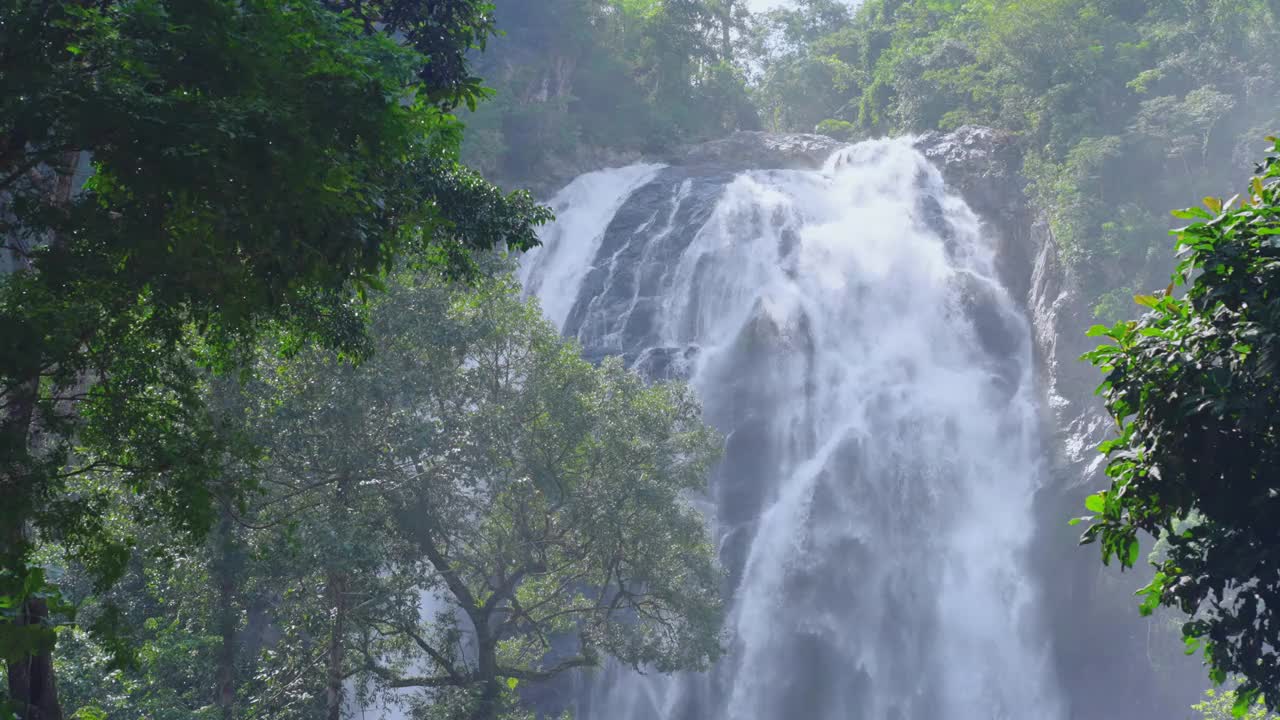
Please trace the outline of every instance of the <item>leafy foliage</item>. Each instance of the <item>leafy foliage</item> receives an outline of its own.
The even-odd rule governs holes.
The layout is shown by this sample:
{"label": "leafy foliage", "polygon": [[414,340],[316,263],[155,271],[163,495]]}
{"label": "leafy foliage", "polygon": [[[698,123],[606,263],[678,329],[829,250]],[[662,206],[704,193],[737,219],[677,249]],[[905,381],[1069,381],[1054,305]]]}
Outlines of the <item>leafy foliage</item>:
{"label": "leafy foliage", "polygon": [[1237,696],[1234,690],[1221,690],[1209,689],[1205,694],[1205,699],[1191,707],[1205,720],[1231,720],[1237,717],[1242,717],[1246,720],[1272,720],[1275,716],[1268,713],[1264,707],[1255,706],[1240,714],[1235,713]]}
{"label": "leafy foliage", "polygon": [[746,90],[744,65],[731,50],[747,25],[746,5],[739,0],[550,0],[534,3],[517,0],[500,0],[495,10],[498,26],[509,35],[496,41],[477,65],[496,89],[495,99],[464,119],[469,123],[465,155],[470,163],[492,176],[534,181],[549,176],[563,182],[593,153],[647,152],[660,155],[678,144],[717,137],[735,129],[754,129],[758,123]]}
{"label": "leafy foliage", "polygon": [[836,0],[804,0],[765,16],[758,31],[759,99],[766,123],[775,129],[829,132],[842,139],[953,128],[970,122],[1015,132],[1028,159],[1025,170],[1036,206],[1048,212],[1056,242],[1090,295],[1099,299],[1097,315],[1118,320],[1116,295],[1130,296],[1165,273],[1158,231],[1164,211],[1228,183],[1248,166],[1247,149],[1280,112],[1271,50],[1280,40],[1275,4],[1260,0],[1145,0],[1139,3],[1091,0],[867,0],[852,14]]}
{"label": "leafy foliage", "polygon": [[[166,548],[149,537],[115,598],[143,631],[140,665],[91,681],[106,660],[92,638],[77,635],[62,663],[80,679],[71,700],[86,704],[124,698],[108,710],[113,718],[165,717],[177,712],[244,718],[313,718],[346,701],[406,706],[419,717],[487,719],[514,709],[521,690],[573,668],[593,666],[607,657],[660,672],[704,668],[720,654],[720,576],[702,517],[685,495],[701,492],[720,445],[685,385],[648,385],[614,359],[595,367],[549,325],[509,278],[483,279],[472,289],[411,272],[370,300],[371,357],[357,366],[324,348],[310,347],[285,360],[265,348],[255,378],[210,389],[221,415],[248,428],[263,449],[260,460],[242,468],[260,479],[261,492],[230,512],[229,545],[214,536],[204,548]],[[234,615],[234,712],[222,716],[216,694],[221,612]],[[230,556],[234,581],[229,605],[218,588]]]}
{"label": "leafy foliage", "polygon": [[[467,53],[493,31],[489,5],[475,0],[358,3],[123,0],[86,4],[3,0],[0,11],[0,239],[5,273],[0,280],[0,495],[0,597],[11,611],[0,617],[0,646],[47,651],[62,610],[33,556],[41,543],[56,542],[104,588],[125,571],[131,540],[104,521],[104,509],[123,491],[137,520],[199,540],[213,521],[212,488],[226,462],[248,446],[221,428],[203,401],[209,373],[244,365],[263,331],[287,337],[286,349],[316,341],[358,358],[368,352],[358,296],[374,288],[399,256],[462,273],[473,270],[466,251],[504,243],[519,249],[536,243],[533,227],[548,217],[525,193],[505,197],[457,162],[462,126],[449,112],[480,97],[479,83],[466,66]],[[90,471],[103,480],[95,488],[73,481]]]}
{"label": "leafy foliage", "polygon": [[[1236,691],[1237,707],[1246,708],[1264,694],[1269,709],[1280,708],[1280,639],[1274,614],[1280,606],[1280,537],[1273,519],[1280,493],[1280,437],[1275,426],[1280,413],[1280,203],[1280,156],[1270,155],[1245,193],[1227,201],[1207,196],[1204,206],[1174,213],[1192,223],[1176,232],[1183,260],[1164,294],[1134,298],[1150,311],[1139,320],[1095,327],[1091,332],[1111,340],[1084,356],[1107,374],[1100,391],[1119,428],[1119,436],[1103,445],[1111,488],[1087,499],[1090,525],[1081,541],[1100,543],[1104,562],[1117,557],[1124,568],[1137,563],[1140,532],[1162,538],[1169,546],[1152,582],[1142,590],[1144,615],[1161,605],[1175,607],[1190,618],[1182,628],[1189,653],[1202,646],[1215,683],[1237,674],[1244,680]],[[1174,286],[1190,284],[1185,297],[1174,297]],[[1280,141],[1271,138],[1272,151],[1280,154]]]}
{"label": "leafy foliage", "polygon": [[[536,304],[521,303],[510,280],[488,283],[474,293],[461,295],[420,279],[379,299],[374,324],[379,349],[370,364],[346,369],[322,358],[304,359],[288,374],[305,382],[295,424],[279,424],[268,468],[306,486],[350,475],[349,503],[370,503],[350,542],[386,553],[380,563],[355,559],[359,552],[326,553],[362,575],[357,667],[388,687],[453,687],[472,697],[474,717],[491,717],[517,682],[545,679],[570,668],[596,664],[602,654],[665,672],[702,667],[718,654],[719,582],[702,517],[680,497],[703,487],[719,442],[703,424],[688,388],[675,385],[649,387],[615,360],[594,368],[542,318]],[[422,597],[438,597],[457,610],[422,616]],[[279,411],[292,414],[295,401],[288,394]],[[576,636],[573,652],[553,640]]]}

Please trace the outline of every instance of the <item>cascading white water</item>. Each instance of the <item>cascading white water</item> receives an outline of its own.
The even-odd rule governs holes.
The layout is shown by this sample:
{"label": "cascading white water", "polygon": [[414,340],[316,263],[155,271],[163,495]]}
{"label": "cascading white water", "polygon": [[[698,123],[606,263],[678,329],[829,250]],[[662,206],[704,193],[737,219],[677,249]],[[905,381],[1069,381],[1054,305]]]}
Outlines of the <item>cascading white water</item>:
{"label": "cascading white water", "polygon": [[613,170],[590,173],[579,177],[563,189],[551,203],[558,220],[540,233],[543,247],[535,251],[540,272],[534,278],[528,273],[531,263],[526,263],[520,279],[530,291],[537,292],[544,312],[551,321],[562,327],[576,299],[583,278],[591,264],[582,258],[594,258],[603,240],[605,228],[621,205],[634,190],[650,181],[663,166],[640,164]]}
{"label": "cascading white water", "polygon": [[1044,472],[1032,375],[1030,330],[1019,309],[997,280],[994,252],[975,216],[907,140],[870,141],[839,151],[821,171],[752,171],[743,173],[637,166],[582,176],[554,201],[560,219],[543,235],[547,246],[525,257],[521,276],[557,323],[593,354],[620,353],[649,374],[686,376],[702,396],[709,419],[726,433],[726,457],[711,486],[712,516],[730,579],[727,657],[713,673],[662,679],[613,669],[589,682],[579,710],[592,720],[1054,720],[1062,716],[1026,555],[1032,532],[1032,496]]}

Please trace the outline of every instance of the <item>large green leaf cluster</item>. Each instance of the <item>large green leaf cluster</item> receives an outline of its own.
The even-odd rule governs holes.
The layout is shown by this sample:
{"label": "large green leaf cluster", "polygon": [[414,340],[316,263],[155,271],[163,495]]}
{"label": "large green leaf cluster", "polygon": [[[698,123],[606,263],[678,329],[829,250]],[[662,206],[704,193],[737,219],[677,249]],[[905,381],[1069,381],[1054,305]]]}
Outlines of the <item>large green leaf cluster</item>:
{"label": "large green leaf cluster", "polygon": [[[1089,524],[1082,541],[1100,543],[1104,562],[1117,557],[1125,568],[1137,563],[1141,533],[1161,538],[1168,544],[1153,581],[1141,591],[1145,615],[1162,605],[1176,608],[1189,617],[1182,630],[1190,653],[1202,646],[1214,680],[1220,684],[1231,674],[1244,679],[1235,694],[1242,709],[1264,694],[1269,708],[1280,708],[1280,532],[1274,517],[1280,510],[1280,261],[1280,155],[1269,156],[1246,192],[1225,202],[1210,196],[1203,207],[1174,213],[1193,222],[1176,233],[1183,258],[1170,286],[1161,296],[1137,296],[1137,301],[1151,310],[1139,320],[1095,327],[1091,332],[1111,340],[1085,356],[1107,374],[1100,391],[1119,428],[1119,436],[1103,445],[1111,488],[1088,498]],[[1190,287],[1182,298],[1172,291],[1184,283]],[[1273,151],[1280,154],[1280,142],[1272,138]]]}

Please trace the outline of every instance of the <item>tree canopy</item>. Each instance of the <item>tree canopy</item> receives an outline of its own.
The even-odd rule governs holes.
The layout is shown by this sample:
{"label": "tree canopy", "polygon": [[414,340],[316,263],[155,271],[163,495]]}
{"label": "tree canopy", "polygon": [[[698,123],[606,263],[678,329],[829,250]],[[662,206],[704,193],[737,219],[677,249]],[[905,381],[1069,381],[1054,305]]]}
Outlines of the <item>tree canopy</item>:
{"label": "tree canopy", "polygon": [[1249,168],[1256,139],[1268,133],[1280,108],[1271,51],[1280,40],[1275,4],[1265,0],[1153,0],[1133,3],[1102,0],[866,0],[851,13],[840,0],[800,0],[764,16],[757,33],[757,99],[765,124],[775,130],[821,131],[844,139],[951,129],[970,122],[1013,132],[1026,157],[1024,171],[1035,208],[1045,213],[1059,247],[1099,318],[1108,323],[1127,315],[1128,298],[1167,273],[1162,235],[1166,210],[1228,185]]}
{"label": "tree canopy", "polygon": [[[1241,711],[1264,695],[1268,709],[1280,709],[1280,627],[1274,615],[1280,606],[1280,533],[1274,520],[1280,501],[1280,372],[1280,155],[1272,154],[1258,167],[1258,175],[1243,193],[1228,200],[1206,197],[1204,206],[1175,213],[1192,223],[1176,231],[1182,259],[1169,287],[1161,294],[1135,298],[1150,310],[1140,320],[1095,327],[1090,333],[1110,340],[1085,356],[1107,374],[1100,389],[1120,435],[1103,445],[1111,488],[1088,498],[1089,526],[1081,540],[1100,543],[1104,562],[1116,557],[1125,568],[1138,563],[1140,533],[1162,538],[1169,546],[1151,583],[1142,590],[1144,615],[1163,605],[1178,609],[1188,617],[1182,629],[1189,653],[1201,647],[1215,683],[1236,675],[1244,679],[1234,696]],[[1271,137],[1272,153],[1280,153],[1280,142]],[[1189,286],[1183,297],[1173,293],[1181,285]]]}
{"label": "tree canopy", "polygon": [[503,243],[518,249],[537,243],[533,228],[548,216],[524,194],[505,196],[457,162],[461,126],[450,111],[482,96],[466,58],[494,30],[488,5],[477,0],[419,3],[122,0],[88,4],[4,0],[0,12],[0,232],[6,273],[0,285],[0,495],[0,654],[8,664],[12,697],[26,717],[60,718],[48,655],[56,616],[69,610],[32,556],[40,542],[57,542],[94,573],[102,589],[124,571],[131,541],[104,522],[105,488],[69,491],[69,480],[92,470],[113,469],[137,516],[199,539],[213,522],[212,486],[237,443],[220,432],[202,399],[204,372],[242,366],[262,332],[283,334],[295,348],[314,341],[359,357],[367,351],[358,294],[375,287],[398,256],[467,273],[469,252]]}
{"label": "tree canopy", "polygon": [[490,719],[509,708],[522,687],[610,659],[658,672],[704,668],[720,654],[720,575],[703,517],[688,501],[703,490],[720,444],[685,385],[649,384],[615,360],[592,366],[503,275],[470,290],[429,275],[410,274],[370,302],[372,357],[357,366],[320,347],[283,361],[267,349],[257,379],[213,389],[220,412],[255,436],[262,457],[241,469],[260,478],[263,494],[243,507],[230,505],[207,545],[189,550],[153,548],[125,581],[131,593],[121,599],[149,654],[145,666],[99,683],[89,681],[102,650],[91,637],[77,638],[68,662],[79,663],[76,703],[94,705],[135,681],[110,717],[147,717],[179,708],[224,717],[338,717],[347,702],[406,704],[434,717]]}
{"label": "tree canopy", "polygon": [[574,172],[625,153],[665,154],[678,145],[715,138],[737,129],[758,129],[757,115],[746,86],[746,57],[733,54],[749,26],[746,5],[739,0],[546,0],[535,4],[519,0],[496,1],[495,20],[506,36],[495,40],[477,65],[498,93],[493,102],[464,117],[468,125],[465,158],[486,173],[528,181],[541,181],[549,175],[564,184]]}

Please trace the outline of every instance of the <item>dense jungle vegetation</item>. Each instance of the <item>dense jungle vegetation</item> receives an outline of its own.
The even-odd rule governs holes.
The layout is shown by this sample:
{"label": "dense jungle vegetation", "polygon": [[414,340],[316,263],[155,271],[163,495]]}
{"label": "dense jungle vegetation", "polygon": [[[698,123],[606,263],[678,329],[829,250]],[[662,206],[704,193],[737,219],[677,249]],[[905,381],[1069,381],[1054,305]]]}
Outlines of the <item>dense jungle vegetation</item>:
{"label": "dense jungle vegetation", "polygon": [[[864,0],[804,0],[754,15],[742,0],[103,0],[94,3],[0,0],[0,626],[0,719],[349,718],[359,707],[441,719],[523,717],[522,694],[562,673],[612,660],[664,671],[704,669],[721,654],[721,577],[703,520],[687,499],[702,488],[720,445],[683,384],[646,384],[615,361],[592,366],[519,295],[503,252],[531,248],[551,214],[518,186],[546,194],[577,173],[745,130],[818,132],[846,140],[984,124],[1009,134],[1023,152],[1030,193],[1113,343],[1092,354],[1121,437],[1109,445],[1111,488],[1090,498],[1090,532],[1108,557],[1133,566],[1140,531],[1172,539],[1142,607],[1171,606],[1194,618],[1182,632],[1210,660],[1212,679],[1244,683],[1209,695],[1195,712],[1215,719],[1280,705],[1280,676],[1267,600],[1276,600],[1275,571],[1276,363],[1280,361],[1278,161],[1268,158],[1254,184],[1243,184],[1280,120],[1280,8],[1274,0]],[[1209,194],[1208,209],[1183,212],[1181,285],[1161,292],[1176,264],[1168,212]],[[1208,470],[1188,462],[1194,456],[1232,459]],[[1238,186],[1245,203],[1212,197]],[[1134,294],[1152,312],[1135,323]]]}
{"label": "dense jungle vegetation", "polygon": [[488,51],[476,58],[476,67],[495,91],[493,99],[468,116],[464,155],[468,163],[490,176],[539,185],[544,191],[553,191],[583,168],[615,163],[642,153],[659,157],[684,144],[717,138],[735,130],[761,129],[746,83],[747,56],[740,40],[749,32],[751,19],[742,0],[551,0],[537,3],[505,0],[496,3],[495,16],[507,35],[494,40]]}
{"label": "dense jungle vegetation", "polygon": [[[834,0],[801,0],[752,16],[741,2],[679,0],[559,0],[537,5],[510,0],[496,3],[499,22],[509,36],[496,39],[477,65],[498,94],[468,122],[467,152],[474,165],[498,177],[535,180],[548,173],[567,179],[579,168],[593,166],[591,151],[644,152],[660,157],[672,147],[740,130],[818,132],[850,140],[980,124],[1011,132],[1026,155],[1025,170],[1035,202],[1049,213],[1055,237],[1094,297],[1098,317],[1111,321],[1127,315],[1131,296],[1149,287],[1163,286],[1169,267],[1168,210],[1238,183],[1251,169],[1280,114],[1275,66],[1269,52],[1280,39],[1276,5],[1268,0],[869,0],[860,4]],[[720,42],[727,26],[731,42]]]}
{"label": "dense jungle vegetation", "polygon": [[1127,315],[1133,294],[1162,284],[1169,270],[1168,210],[1237,184],[1249,172],[1280,115],[1275,65],[1268,50],[1280,39],[1276,3],[1263,0],[924,0],[868,0],[852,12],[837,0],[803,0],[795,10],[774,12],[765,20],[758,100],[766,126],[776,129],[813,129],[847,138],[951,128],[966,123],[989,125],[1016,134],[1026,156],[1024,169],[1035,201],[1049,212],[1054,235],[1096,301],[1096,314],[1111,321]]}

